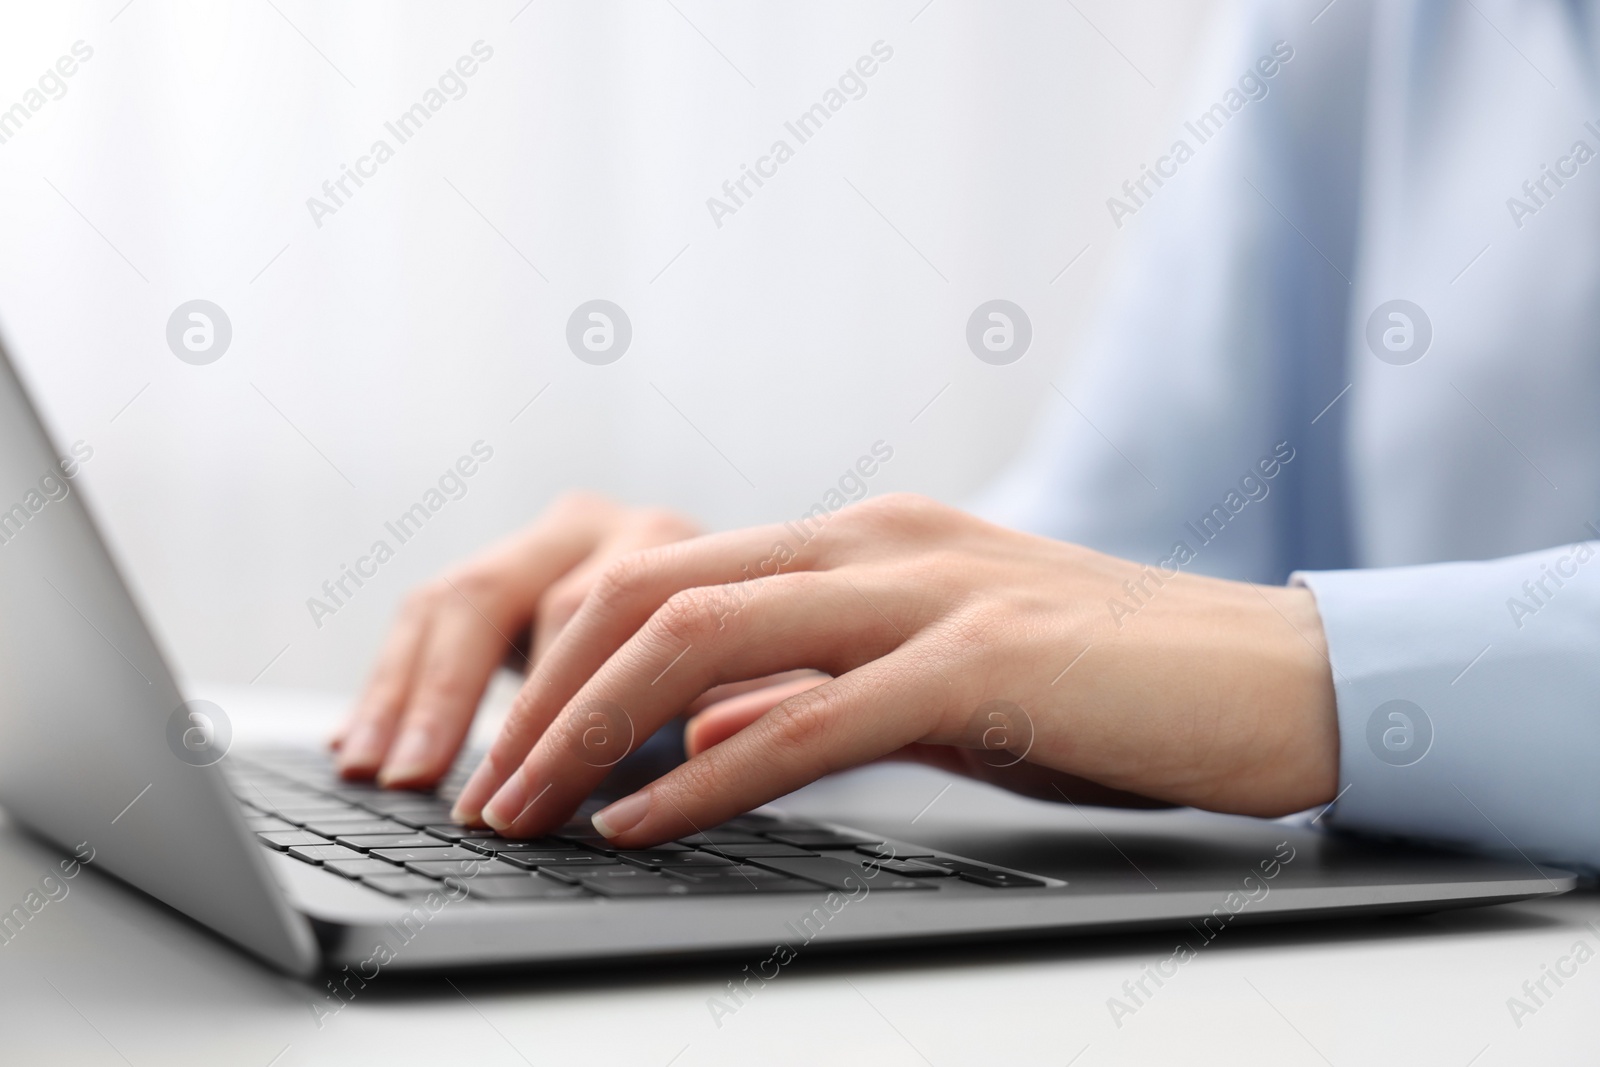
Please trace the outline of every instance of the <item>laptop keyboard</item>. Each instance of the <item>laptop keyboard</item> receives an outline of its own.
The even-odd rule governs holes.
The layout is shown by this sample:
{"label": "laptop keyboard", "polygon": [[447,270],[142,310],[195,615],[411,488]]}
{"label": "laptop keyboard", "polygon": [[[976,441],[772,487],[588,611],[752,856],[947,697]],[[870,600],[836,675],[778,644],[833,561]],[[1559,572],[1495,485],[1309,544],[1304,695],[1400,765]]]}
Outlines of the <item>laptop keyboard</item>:
{"label": "laptop keyboard", "polygon": [[615,849],[588,822],[599,802],[588,802],[569,823],[544,838],[513,840],[451,822],[450,809],[476,760],[462,760],[435,792],[397,791],[339,778],[327,756],[312,750],[285,750],[244,758],[233,755],[221,766],[250,828],[266,848],[394,897],[417,897],[447,889],[479,901],[498,902],[853,891],[956,892],[1045,888],[1046,881],[860,833],[842,831],[799,819],[754,813],[651,849]]}

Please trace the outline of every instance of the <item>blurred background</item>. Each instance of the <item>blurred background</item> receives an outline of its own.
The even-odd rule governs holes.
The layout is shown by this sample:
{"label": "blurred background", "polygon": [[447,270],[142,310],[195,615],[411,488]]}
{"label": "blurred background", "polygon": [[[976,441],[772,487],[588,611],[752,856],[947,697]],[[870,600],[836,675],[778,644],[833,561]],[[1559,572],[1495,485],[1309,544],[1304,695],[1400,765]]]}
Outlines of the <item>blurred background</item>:
{"label": "blurred background", "polygon": [[[880,440],[894,450],[868,490],[912,490],[959,503],[1003,465],[1047,406],[1119,245],[1105,202],[1167,136],[1213,3],[1200,0],[892,0],[781,4],[699,0],[459,4],[110,1],[0,5],[0,184],[0,326],[59,441],[93,448],[80,480],[182,675],[210,682],[350,690],[360,683],[399,597],[450,561],[528,521],[559,492],[576,486],[683,510],[713,528],[799,516]],[[978,361],[965,341],[968,316],[992,298],[1024,308],[1034,335],[1025,357],[1004,367]],[[567,342],[568,318],[596,298],[620,306],[633,328],[626,351],[604,366],[578,358]],[[192,299],[216,304],[232,328],[226,349],[209,364],[182,361],[168,344],[168,319]],[[386,529],[478,442],[494,454],[403,546]],[[306,601],[382,537],[397,551],[335,614],[314,621]],[[782,139],[794,153],[737,204],[722,190]],[[830,101],[838,108],[804,144],[784,124]],[[403,140],[387,127],[419,103],[428,111]],[[866,56],[872,76],[839,81]],[[393,157],[361,163],[383,139]]]}

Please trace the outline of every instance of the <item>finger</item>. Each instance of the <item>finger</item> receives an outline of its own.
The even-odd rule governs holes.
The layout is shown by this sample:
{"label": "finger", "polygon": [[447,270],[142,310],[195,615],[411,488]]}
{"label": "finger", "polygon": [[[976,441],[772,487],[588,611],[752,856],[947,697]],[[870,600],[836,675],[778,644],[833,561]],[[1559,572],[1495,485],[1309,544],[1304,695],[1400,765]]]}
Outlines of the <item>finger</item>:
{"label": "finger", "polygon": [[451,586],[452,597],[441,604],[433,621],[396,738],[379,772],[380,785],[392,788],[415,788],[433,783],[447,771],[465,737],[488,682],[501,657],[506,640],[500,630],[459,588]]}
{"label": "finger", "polygon": [[[732,617],[724,611],[721,590],[694,589],[676,594],[585,684],[540,737],[523,763],[481,812],[485,823],[505,833],[528,834],[543,832],[564,819],[604,777],[606,763],[593,758],[596,735],[590,732],[597,714],[617,720],[616,732],[625,727],[641,739],[678,714],[689,701],[715,684],[812,664],[837,675],[894,648],[900,637],[876,615],[865,619],[848,614],[858,603],[848,582],[830,573],[804,572],[765,580],[763,591]],[[545,797],[537,811],[527,808],[534,797]]]}
{"label": "finger", "polygon": [[727,739],[747,726],[790,697],[819,685],[828,680],[826,676],[808,672],[806,677],[779,684],[771,684],[716,702],[694,716],[686,726],[684,740],[686,754],[692,757]]}
{"label": "finger", "polygon": [[603,809],[592,819],[597,829],[618,846],[645,847],[720,824],[731,817],[778,798],[829,773],[862,764],[898,750],[924,736],[952,699],[947,682],[921,664],[923,659],[909,647],[790,698],[736,734],[687,761],[646,788]]}
{"label": "finger", "polygon": [[[503,633],[513,634],[530,621],[539,595],[549,584],[584,557],[599,540],[604,523],[613,521],[614,506],[586,498],[569,498],[559,502],[530,527],[490,548],[447,580],[435,582],[408,595],[339,746],[339,772],[349,778],[370,778],[385,762],[400,719],[410,700],[416,671],[437,611],[463,591],[484,609]],[[492,663],[484,672],[484,684],[494,668]]]}
{"label": "finger", "polygon": [[[604,571],[582,607],[521,689],[494,744],[457,799],[456,819],[470,824],[479,818],[483,806],[519,767],[556,715],[630,637],[674,594],[696,587],[706,590],[698,596],[715,600],[717,626],[739,616],[769,576],[798,565],[792,552],[777,556],[771,549],[778,537],[777,528],[753,528],[697,538],[623,556]],[[672,650],[673,657],[684,650],[684,642]]]}
{"label": "finger", "polygon": [[[680,713],[694,697],[719,683],[764,675],[801,664],[818,664],[836,672],[843,670],[841,656],[871,655],[887,649],[897,638],[891,633],[846,636],[838,621],[849,605],[847,587],[837,579],[812,572],[765,580],[766,589],[736,614],[729,613],[724,589],[698,588],[677,592],[564,704],[536,710],[552,719],[522,763],[481,811],[485,824],[510,835],[536,834],[562,821],[597,784],[620,754],[606,743],[634,744]],[[536,812],[529,807],[535,799],[543,801]]]}
{"label": "finger", "polygon": [[529,662],[536,664],[575,614],[598,578],[617,559],[631,552],[684,540],[696,534],[694,528],[685,520],[666,512],[648,512],[639,514],[602,541],[586,559],[549,588],[541,598],[535,620],[533,646]]}
{"label": "finger", "polygon": [[811,669],[801,669],[749,680],[724,684],[713,688],[694,700],[685,711],[689,714],[694,715],[728,698],[801,678],[811,678],[820,684],[827,676]]}
{"label": "finger", "polygon": [[408,596],[394,625],[385,641],[367,686],[340,733],[338,771],[347,778],[371,778],[381,764],[404,706],[413,669],[431,620],[433,590],[417,590]]}
{"label": "finger", "polygon": [[533,623],[529,663],[536,667],[560,633],[576,614],[597,579],[615,559],[616,555],[602,556],[598,551],[550,587],[540,601]]}

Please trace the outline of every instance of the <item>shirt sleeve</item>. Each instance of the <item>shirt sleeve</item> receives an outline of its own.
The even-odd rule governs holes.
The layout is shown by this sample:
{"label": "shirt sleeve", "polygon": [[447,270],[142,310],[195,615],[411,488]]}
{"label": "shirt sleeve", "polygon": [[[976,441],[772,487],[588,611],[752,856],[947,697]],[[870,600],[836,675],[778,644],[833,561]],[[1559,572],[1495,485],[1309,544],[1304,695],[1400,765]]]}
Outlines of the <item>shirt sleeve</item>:
{"label": "shirt sleeve", "polygon": [[1340,792],[1325,822],[1361,832],[1417,838],[1593,871],[1600,869],[1600,776],[1595,765],[1600,738],[1600,540],[1495,560],[1381,569],[1295,573],[1292,580],[1312,590],[1323,620],[1335,682],[1340,733]]}
{"label": "shirt sleeve", "polygon": [[[1116,261],[1104,300],[1066,372],[1043,384],[1042,417],[1030,446],[969,508],[996,523],[1148,563],[1169,559],[1181,541],[1185,571],[1280,584],[1294,567],[1331,568],[1350,565],[1344,503],[1342,420],[1316,417],[1348,386],[1344,365],[1359,181],[1359,134],[1363,112],[1359,73],[1365,52],[1357,32],[1330,19],[1310,41],[1287,22],[1287,5],[1247,2],[1218,24],[1171,130],[1153,147],[1149,172],[1134,172],[1122,187],[1109,188],[1102,235]],[[1293,459],[1269,479],[1259,476],[1264,456]]]}

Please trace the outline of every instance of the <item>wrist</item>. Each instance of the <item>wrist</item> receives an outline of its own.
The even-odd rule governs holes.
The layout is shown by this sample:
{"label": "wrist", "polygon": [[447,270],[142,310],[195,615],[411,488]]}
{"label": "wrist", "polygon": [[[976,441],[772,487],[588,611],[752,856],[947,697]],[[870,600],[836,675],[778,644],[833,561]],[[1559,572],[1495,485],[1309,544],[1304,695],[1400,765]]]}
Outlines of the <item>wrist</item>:
{"label": "wrist", "polygon": [[1275,617],[1264,620],[1275,636],[1266,662],[1272,673],[1271,698],[1261,710],[1261,734],[1267,741],[1259,769],[1261,814],[1284,815],[1332,801],[1338,786],[1339,735],[1335,689],[1325,630],[1313,593],[1304,587],[1260,588]]}

